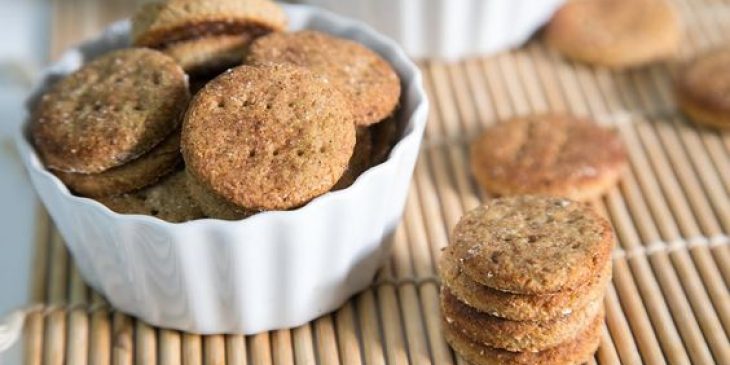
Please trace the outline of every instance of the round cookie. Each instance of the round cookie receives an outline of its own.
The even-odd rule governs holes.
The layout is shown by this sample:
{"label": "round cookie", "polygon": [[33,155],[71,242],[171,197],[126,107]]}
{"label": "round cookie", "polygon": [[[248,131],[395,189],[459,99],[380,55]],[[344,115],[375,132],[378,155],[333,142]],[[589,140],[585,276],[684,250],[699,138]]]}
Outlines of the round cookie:
{"label": "round cookie", "polygon": [[204,214],[190,196],[186,186],[186,176],[182,170],[165,178],[155,185],[133,193],[116,196],[99,198],[98,201],[117,213],[124,214],[137,214],[154,216],[163,220],[175,223],[183,222],[203,218]]}
{"label": "round cookie", "polygon": [[595,353],[599,347],[601,330],[604,322],[603,309],[585,330],[573,339],[552,348],[538,352],[513,352],[497,349],[482,345],[472,340],[457,327],[442,320],[443,331],[446,340],[455,352],[474,365],[532,365],[536,364],[545,365],[577,365],[586,363]]}
{"label": "round cookie", "polygon": [[546,39],[549,44],[569,58],[586,63],[617,68],[636,66],[670,57],[677,52],[682,36],[680,20],[672,5],[667,0],[580,0],[569,2],[556,13],[546,29]]}
{"label": "round cookie", "polygon": [[55,171],[56,176],[67,185],[69,189],[80,195],[91,197],[98,197],[123,194],[137,190],[152,184],[173,171],[183,161],[180,152],[180,135],[177,131],[146,154],[126,164],[95,174],[83,174]]}
{"label": "round cookie", "polygon": [[162,49],[162,51],[177,61],[186,72],[197,75],[206,75],[218,72],[234,66],[240,65],[244,53],[247,46],[253,39],[251,35],[245,33],[234,35],[221,35],[204,37],[185,41],[176,42],[169,45]]}
{"label": "round cookie", "polygon": [[146,49],[126,49],[111,52],[94,60],[51,87],[41,99],[34,112],[31,131],[35,146],[46,166],[53,170],[88,174],[97,173],[125,164],[149,151],[179,127],[181,115],[187,106],[189,95],[187,77],[182,69],[169,57],[157,51]]}
{"label": "round cookie", "polygon": [[358,126],[366,126],[379,122],[392,114],[396,108],[400,98],[401,90],[399,77],[389,64],[373,51],[355,42],[335,37],[317,31],[301,31],[292,33],[274,33],[258,39],[250,46],[246,60],[246,64],[257,65],[273,63],[286,63],[301,66],[323,76],[342,91],[352,104],[355,121]]}
{"label": "round cookie", "polygon": [[545,294],[576,289],[592,281],[610,261],[614,240],[610,224],[587,204],[575,202],[562,198],[530,196],[518,196],[492,200],[464,215],[455,228],[451,240],[452,252],[459,261],[462,271],[472,280],[497,290],[520,294]]}
{"label": "round cookie", "polygon": [[730,47],[726,47],[712,50],[700,55],[682,68],[679,72],[675,86],[675,92],[678,105],[691,120],[702,125],[719,128],[730,128],[730,68]]}
{"label": "round cookie", "polygon": [[493,316],[516,321],[546,321],[567,315],[586,307],[590,303],[600,301],[605,293],[605,289],[612,277],[612,262],[609,260],[598,276],[585,285],[573,290],[568,290],[546,295],[526,295],[509,293],[490,288],[472,280],[459,269],[458,261],[451,252],[451,246],[447,246],[439,261],[439,271],[443,284],[461,301],[477,310],[487,313]]}
{"label": "round cookie", "polygon": [[182,134],[182,152],[188,169],[199,182],[215,194],[241,208],[255,211],[292,209],[303,205],[312,199],[329,191],[345,172],[356,142],[356,132],[349,104],[342,94],[323,79],[302,68],[282,64],[259,67],[243,66],[228,71],[212,81],[196,94],[185,117]]}
{"label": "round cookie", "polygon": [[200,183],[188,172],[186,180],[187,188],[190,195],[207,217],[225,220],[242,220],[256,213],[252,211],[247,211],[234,205],[222,198],[218,196],[205,187]]}
{"label": "round cookie", "polygon": [[340,179],[335,185],[332,190],[339,190],[344,189],[352,185],[359,176],[370,167],[373,147],[372,133],[368,127],[358,127],[356,130],[356,143],[353,154],[349,162],[347,169]]}
{"label": "round cookie", "polygon": [[489,128],[471,144],[471,169],[478,183],[488,192],[499,195],[537,194],[567,197],[575,200],[586,201],[597,198],[614,186],[627,165],[627,154],[620,138],[615,132],[587,120],[563,115],[543,115],[515,118]]}
{"label": "round cookie", "polygon": [[274,2],[269,0],[167,0],[162,2],[154,3],[142,7],[137,11],[132,20],[132,41],[137,46],[155,48],[164,48],[176,42],[185,41],[211,36],[245,34],[255,37],[274,31],[280,31],[286,28],[287,18],[282,8]]}
{"label": "round cookie", "polygon": [[476,310],[460,301],[444,286],[441,291],[441,308],[445,321],[460,329],[472,340],[483,345],[494,348],[517,352],[524,351],[535,352],[540,351],[556,346],[573,338],[589,325],[593,319],[597,316],[603,305],[601,300],[594,301],[587,306],[568,315],[558,317],[548,321],[512,321],[493,316]]}

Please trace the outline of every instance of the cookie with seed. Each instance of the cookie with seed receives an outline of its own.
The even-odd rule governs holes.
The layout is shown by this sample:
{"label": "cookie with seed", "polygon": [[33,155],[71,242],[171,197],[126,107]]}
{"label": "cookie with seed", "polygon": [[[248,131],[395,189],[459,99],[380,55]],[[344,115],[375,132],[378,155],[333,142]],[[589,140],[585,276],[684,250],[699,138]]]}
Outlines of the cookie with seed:
{"label": "cookie with seed", "polygon": [[243,66],[230,70],[210,82],[196,94],[186,114],[182,132],[182,152],[188,170],[202,185],[218,196],[243,209],[255,211],[292,209],[303,205],[312,199],[329,191],[342,176],[352,155],[356,139],[354,120],[347,99],[327,81],[303,68],[284,64],[257,67]]}
{"label": "cookie with seed", "polygon": [[265,0],[167,0],[162,2],[149,4],[140,8],[132,19],[132,41],[136,46],[160,49],[172,56],[182,64],[186,71],[193,73],[220,71],[240,63],[242,54],[253,39],[271,32],[281,31],[286,28],[287,18],[282,8],[273,1]]}
{"label": "cookie with seed", "polygon": [[334,186],[333,190],[339,190],[344,189],[352,185],[361,174],[368,169],[371,164],[372,152],[373,148],[372,133],[370,129],[366,127],[358,127],[356,130],[356,143],[353,154],[348,165],[347,169],[335,186]]}
{"label": "cookie with seed", "polygon": [[549,349],[537,352],[514,352],[493,348],[479,343],[473,340],[458,327],[445,321],[442,322],[443,330],[446,340],[453,349],[466,360],[475,365],[531,365],[535,364],[548,365],[577,365],[586,363],[596,352],[600,343],[600,336],[604,321],[604,313],[603,308],[586,328],[574,338]]}
{"label": "cookie with seed", "polygon": [[600,301],[605,293],[605,289],[612,277],[612,262],[609,260],[599,274],[588,283],[573,290],[568,290],[542,295],[527,295],[510,293],[490,288],[471,279],[460,270],[458,259],[452,254],[452,247],[448,246],[443,252],[439,262],[439,271],[443,284],[449,288],[450,292],[462,302],[475,309],[493,316],[515,321],[547,321],[569,315],[586,307],[590,303]]}
{"label": "cookie with seed", "polygon": [[678,50],[682,36],[682,31],[679,18],[673,6],[666,0],[582,0],[569,2],[556,13],[546,29],[546,39],[549,44],[569,58],[592,64],[618,68],[638,66],[673,56]]}
{"label": "cookie with seed", "polygon": [[331,36],[320,32],[307,30],[291,33],[274,33],[258,39],[251,45],[246,58],[246,64],[259,65],[273,63],[281,63],[292,64],[310,69],[314,73],[321,75],[343,92],[351,103],[357,126],[366,126],[379,122],[392,114],[398,104],[401,92],[399,77],[390,65],[376,53],[356,42]]}
{"label": "cookie with seed", "polygon": [[56,176],[67,185],[69,189],[80,195],[91,197],[98,197],[123,194],[134,191],[155,183],[161,178],[173,172],[182,161],[180,150],[180,136],[178,131],[173,134],[146,154],[126,164],[95,174],[84,174],[55,171]]}
{"label": "cookie with seed", "polygon": [[730,68],[730,47],[725,47],[712,50],[700,55],[683,67],[679,72],[675,86],[675,91],[677,103],[681,109],[690,119],[699,124],[706,126],[720,128],[730,128]]}
{"label": "cookie with seed", "polygon": [[441,310],[446,322],[461,329],[463,333],[475,342],[493,348],[516,352],[524,351],[533,352],[541,351],[558,345],[575,337],[595,319],[602,307],[602,300],[597,300],[569,315],[557,317],[547,321],[514,321],[492,316],[477,310],[459,301],[446,286],[441,289]]}
{"label": "cookie with seed", "polygon": [[35,109],[30,129],[35,146],[46,167],[59,171],[90,174],[102,172],[129,162],[148,152],[179,127],[181,116],[187,106],[189,95],[187,77],[182,69],[169,57],[157,51],[146,49],[126,49],[111,52],[92,61],[52,86],[42,97]]}
{"label": "cookie with seed", "polygon": [[485,190],[496,195],[510,195],[533,194],[560,196],[583,201],[598,198],[616,184],[627,165],[627,154],[621,139],[614,131],[600,126],[588,120],[565,115],[542,115],[515,118],[489,128],[471,144],[471,167],[474,177]]}
{"label": "cookie with seed", "polygon": [[154,216],[163,220],[175,223],[183,222],[203,218],[204,214],[191,197],[187,190],[185,174],[182,170],[165,178],[156,184],[139,191],[123,195],[99,198],[98,201],[117,213],[124,214],[134,214]]}
{"label": "cookie with seed", "polygon": [[248,211],[233,204],[218,196],[200,183],[188,172],[186,175],[186,183],[189,194],[203,212],[205,216],[216,219],[229,220],[240,220],[249,217],[257,212],[252,211]]}
{"label": "cookie with seed", "polygon": [[520,294],[547,294],[580,288],[593,280],[610,261],[614,240],[611,225],[588,205],[561,198],[530,196],[518,196],[491,200],[484,205],[465,214],[454,229],[451,241],[453,255],[457,258],[461,269],[472,280],[496,290]]}

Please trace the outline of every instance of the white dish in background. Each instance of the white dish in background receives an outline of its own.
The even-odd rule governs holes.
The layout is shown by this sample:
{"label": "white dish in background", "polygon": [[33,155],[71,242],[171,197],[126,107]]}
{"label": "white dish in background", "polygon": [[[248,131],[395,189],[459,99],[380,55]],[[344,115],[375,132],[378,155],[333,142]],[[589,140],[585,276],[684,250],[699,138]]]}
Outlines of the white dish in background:
{"label": "white dish in background", "polygon": [[486,55],[520,46],[538,29],[548,21],[552,15],[566,0],[300,0],[298,1],[323,7],[343,15],[360,19],[400,43],[409,55],[415,58],[432,58],[455,59],[467,56]]}
{"label": "white dish in background", "polygon": [[[292,29],[309,28],[356,40],[379,53],[392,64],[402,79],[403,91],[399,121],[404,127],[403,134],[386,162],[367,171],[348,189],[327,194],[294,211],[262,213],[241,221],[202,220],[173,224],[148,216],[116,214],[94,200],[73,196],[59,180],[45,169],[22,130],[18,134],[17,145],[35,188],[58,227],[84,278],[116,308],[158,326],[198,333],[254,333],[274,329],[298,326],[337,308],[352,295],[368,286],[390,250],[384,239],[399,223],[427,118],[428,105],[418,69],[397,45],[366,26],[308,6],[285,5]],[[121,22],[111,27],[103,36],[69,52],[46,72],[46,81],[76,70],[85,59],[128,44],[129,22]],[[47,86],[46,82],[36,88],[36,96]]]}

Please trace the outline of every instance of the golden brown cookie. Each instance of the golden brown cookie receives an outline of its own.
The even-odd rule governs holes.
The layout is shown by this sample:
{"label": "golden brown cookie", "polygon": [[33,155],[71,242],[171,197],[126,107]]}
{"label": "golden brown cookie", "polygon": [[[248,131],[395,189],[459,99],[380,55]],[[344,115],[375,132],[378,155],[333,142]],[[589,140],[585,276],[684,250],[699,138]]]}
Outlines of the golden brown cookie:
{"label": "golden brown cookie", "polygon": [[563,115],[541,115],[512,119],[489,128],[471,144],[471,170],[476,179],[485,190],[497,195],[512,195],[535,194],[560,196],[582,201],[587,201],[598,197],[614,186],[627,165],[627,154],[620,138],[615,132],[584,119]]}
{"label": "golden brown cookie", "polygon": [[398,126],[395,116],[390,117],[369,127],[371,131],[373,143],[371,162],[373,166],[377,165],[386,161],[393,147],[396,143],[398,139]]}
{"label": "golden brown cookie", "polygon": [[191,40],[209,36],[248,34],[255,37],[273,31],[280,31],[286,28],[287,18],[282,8],[273,1],[265,0],[167,0],[141,7],[132,20],[132,40],[135,45],[154,48],[163,48],[177,42]]}
{"label": "golden brown cookie", "polygon": [[601,312],[584,331],[573,339],[546,350],[538,352],[513,352],[497,349],[482,345],[472,340],[459,328],[442,320],[443,331],[446,339],[455,352],[474,365],[575,365],[584,364],[594,355],[598,348],[600,341],[600,335],[604,322],[603,309]]}
{"label": "golden brown cookie", "polygon": [[450,245],[443,252],[439,262],[439,271],[443,285],[448,286],[450,290],[459,300],[476,309],[494,316],[516,321],[547,321],[559,317],[567,315],[586,307],[589,303],[601,300],[605,293],[605,289],[612,277],[612,261],[608,261],[597,277],[585,285],[573,290],[568,290],[546,295],[526,295],[509,293],[493,289],[483,285],[471,279],[460,270],[457,259],[452,254]]}
{"label": "golden brown cookie", "polygon": [[455,228],[451,240],[454,255],[457,259],[463,272],[473,280],[494,289],[519,294],[545,294],[576,289],[592,281],[603,270],[610,259],[614,243],[611,225],[588,205],[561,198],[530,196],[518,196],[492,200],[464,215]]}
{"label": "golden brown cookie", "polygon": [[401,89],[399,77],[389,64],[376,53],[355,42],[335,37],[316,31],[301,31],[292,33],[274,33],[258,39],[250,46],[246,60],[246,64],[257,65],[272,63],[287,63],[309,68],[312,72],[322,75],[331,83],[342,90],[351,103],[357,126],[366,126],[379,122],[392,114],[398,105]]}
{"label": "golden brown cookie", "polygon": [[259,67],[243,66],[231,70],[213,80],[197,93],[188,110],[183,126],[182,149],[187,168],[200,183],[220,197],[246,210],[284,210],[299,207],[312,199],[329,191],[342,176],[352,155],[356,139],[355,127],[348,102],[340,92],[320,77],[302,68],[282,64]]}
{"label": "golden brown cookie", "polygon": [[181,116],[187,106],[189,95],[187,77],[173,59],[157,51],[146,49],[125,49],[109,53],[94,60],[51,87],[41,99],[35,111],[31,125],[31,132],[36,147],[47,168],[59,171],[90,174],[97,173],[122,165],[148,152],[179,127]]}
{"label": "golden brown cookie", "polygon": [[253,39],[251,35],[245,34],[210,36],[172,43],[161,50],[176,60],[186,72],[196,75],[204,75],[218,72],[241,64],[241,60],[248,45]]}
{"label": "golden brown cookie", "polygon": [[203,218],[204,214],[189,194],[186,185],[186,176],[182,170],[165,178],[156,184],[147,188],[133,193],[116,196],[98,198],[98,201],[116,212],[123,214],[131,214],[150,215],[174,223],[183,222]]}
{"label": "golden brown cookie", "polygon": [[58,171],[54,172],[71,190],[80,195],[91,197],[98,197],[123,194],[134,191],[155,183],[161,178],[173,172],[182,161],[180,150],[180,135],[178,131],[173,134],[146,154],[126,164],[95,174],[87,174],[69,173]]}
{"label": "golden brown cookie", "polygon": [[682,68],[678,75],[675,87],[675,91],[678,105],[687,116],[696,123],[710,127],[723,128],[730,128],[730,66],[730,47],[725,47],[712,50],[700,55]]}
{"label": "golden brown cookie", "polygon": [[133,18],[132,38],[134,45],[159,49],[176,59],[187,72],[193,74],[202,74],[218,72],[240,64],[242,57],[251,40],[274,31],[281,31],[286,28],[287,18],[282,8],[272,1],[266,0],[167,0],[162,2],[149,4],[140,8]]}
{"label": "golden brown cookie", "polygon": [[359,176],[371,166],[372,150],[373,150],[372,131],[367,127],[358,127],[356,131],[356,143],[353,154],[349,162],[347,169],[340,179],[333,188],[333,190],[339,190],[344,189],[352,185]]}
{"label": "golden brown cookie", "polygon": [[201,209],[207,217],[225,220],[240,220],[248,217],[256,213],[236,206],[215,194],[196,180],[191,174],[187,173],[187,177],[186,181],[189,194]]}
{"label": "golden brown cookie", "polygon": [[568,315],[562,316],[546,321],[512,321],[493,316],[476,310],[458,300],[447,287],[442,287],[441,294],[441,308],[445,321],[455,327],[460,329],[473,341],[488,347],[516,352],[525,351],[533,352],[545,350],[572,339],[585,329],[594,320],[601,310],[603,304],[600,299],[591,303],[587,306]]}
{"label": "golden brown cookie", "polygon": [[566,56],[581,62],[617,68],[641,65],[673,56],[678,50],[682,36],[680,20],[672,5],[667,0],[580,0],[569,2],[556,13],[546,29],[546,38],[548,43]]}

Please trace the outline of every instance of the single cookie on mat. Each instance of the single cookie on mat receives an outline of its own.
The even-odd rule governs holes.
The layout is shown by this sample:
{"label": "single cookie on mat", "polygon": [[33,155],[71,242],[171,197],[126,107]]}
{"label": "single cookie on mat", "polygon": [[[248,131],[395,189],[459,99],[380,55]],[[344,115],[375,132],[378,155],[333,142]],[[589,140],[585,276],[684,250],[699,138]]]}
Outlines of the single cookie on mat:
{"label": "single cookie on mat", "polygon": [[224,69],[241,63],[241,56],[252,40],[260,36],[286,28],[287,18],[282,8],[273,1],[263,0],[168,0],[158,3],[153,3],[140,7],[132,21],[132,42],[137,46],[160,49],[169,54],[181,63],[186,71],[193,73],[205,73]]}
{"label": "single cookie on mat", "polygon": [[191,197],[187,190],[185,174],[182,170],[165,178],[156,184],[142,190],[128,194],[116,196],[98,198],[98,201],[116,212],[123,214],[137,214],[154,216],[166,221],[177,223],[203,218],[204,214]]}
{"label": "single cookie on mat", "polygon": [[180,132],[174,132],[169,137],[146,154],[126,164],[95,174],[83,174],[54,171],[55,175],[69,187],[69,189],[80,195],[91,197],[98,197],[123,194],[134,191],[153,184],[163,177],[173,172],[182,161],[182,157],[180,153]]}
{"label": "single cookie on mat", "polygon": [[443,283],[460,301],[480,311],[494,316],[516,321],[547,321],[571,314],[584,308],[590,303],[600,301],[605,293],[605,289],[612,277],[612,262],[609,260],[599,274],[588,283],[573,290],[568,290],[550,294],[540,295],[526,295],[509,293],[490,288],[471,279],[460,270],[458,259],[453,255],[451,246],[447,246],[439,261],[439,272]]}
{"label": "single cookie on mat", "polygon": [[187,171],[186,178],[187,189],[190,195],[207,217],[225,220],[240,220],[249,217],[257,212],[252,211],[248,211],[233,204],[218,196],[200,183]]}
{"label": "single cookie on mat", "polygon": [[541,115],[515,118],[489,128],[471,144],[471,167],[474,177],[485,190],[496,195],[512,195],[535,194],[560,196],[582,201],[586,201],[597,198],[615,185],[627,165],[627,152],[618,134],[611,130],[600,126],[588,120],[564,115]]}
{"label": "single cookie on mat", "polygon": [[98,173],[124,164],[148,152],[179,127],[182,114],[186,109],[190,95],[186,75],[173,59],[157,51],[146,49],[126,49],[111,52],[92,61],[54,85],[43,96],[35,109],[31,126],[31,132],[35,146],[46,166],[53,170],[87,174]]}
{"label": "single cookie on mat", "polygon": [[441,308],[445,321],[458,328],[473,341],[489,347],[517,352],[524,351],[534,352],[544,350],[555,346],[574,338],[581,332],[595,319],[602,307],[602,300],[596,300],[587,306],[568,315],[555,318],[548,321],[514,321],[492,316],[477,310],[459,301],[445,285],[441,290]]}
{"label": "single cookie on mat", "polygon": [[443,332],[448,343],[462,357],[474,365],[531,365],[535,364],[546,365],[577,365],[586,363],[595,353],[599,347],[601,331],[604,323],[604,310],[601,311],[581,333],[574,338],[556,346],[539,352],[512,352],[494,348],[480,344],[474,341],[455,324],[442,321]]}
{"label": "single cookie on mat", "polygon": [[372,151],[373,149],[372,133],[370,129],[366,127],[358,127],[356,130],[356,143],[353,154],[348,164],[347,169],[340,179],[333,188],[333,190],[339,190],[344,189],[352,185],[359,176],[371,166]]}
{"label": "single cookie on mat", "polygon": [[183,124],[182,151],[188,170],[204,186],[222,198],[243,209],[256,211],[292,209],[303,205],[312,199],[329,191],[342,176],[351,158],[356,140],[356,131],[348,101],[339,91],[322,78],[300,67],[280,64],[259,67],[243,66],[230,70],[213,80],[197,93],[188,110]]}
{"label": "single cookie on mat", "polygon": [[399,77],[390,65],[376,53],[354,41],[338,38],[316,31],[301,31],[292,33],[276,33],[259,38],[250,46],[245,63],[252,65],[259,65],[271,63],[288,63],[304,67],[323,76],[344,93],[351,103],[357,126],[366,126],[379,122],[392,114],[396,108],[400,99],[401,89]]}
{"label": "single cookie on mat", "polygon": [[569,2],[556,13],[546,29],[546,39],[549,44],[568,57],[586,63],[618,68],[636,66],[671,57],[678,51],[682,36],[682,28],[678,14],[667,0],[579,0]]}
{"label": "single cookie on mat", "polygon": [[473,280],[494,289],[519,294],[547,294],[576,289],[589,283],[603,270],[610,259],[614,243],[613,233],[609,222],[595,212],[589,205],[561,198],[530,196],[518,196],[491,200],[484,205],[465,214],[454,229],[451,241],[451,246],[463,272]]}
{"label": "single cookie on mat", "polygon": [[687,116],[696,123],[710,127],[723,128],[730,128],[730,47],[725,47],[712,50],[700,55],[683,67],[678,75],[675,87],[675,91],[678,105]]}

